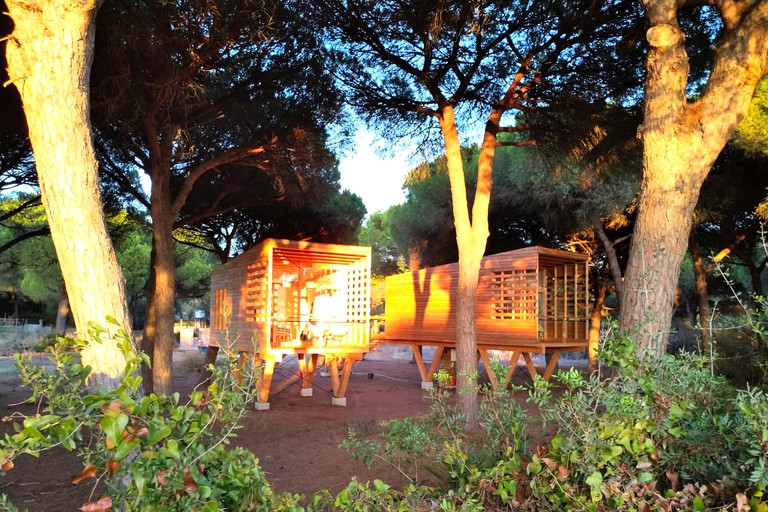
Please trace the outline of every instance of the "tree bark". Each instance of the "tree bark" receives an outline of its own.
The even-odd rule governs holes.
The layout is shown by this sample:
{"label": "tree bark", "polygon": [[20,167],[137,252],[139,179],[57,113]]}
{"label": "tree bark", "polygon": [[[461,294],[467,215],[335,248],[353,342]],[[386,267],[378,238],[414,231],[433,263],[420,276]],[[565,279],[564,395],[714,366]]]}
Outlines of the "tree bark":
{"label": "tree bark", "polygon": [[[460,409],[465,416],[466,426],[471,429],[477,427],[477,406],[476,377],[478,362],[475,317],[475,301],[481,261],[484,253],[488,234],[488,204],[492,182],[488,155],[482,152],[486,150],[484,141],[478,165],[478,177],[471,221],[469,214],[465,178],[458,134],[453,107],[445,104],[441,109],[440,124],[446,150],[446,158],[452,198],[452,206],[456,230],[459,259],[459,271],[457,288],[456,307],[457,386],[460,391],[457,401]],[[493,136],[493,147],[495,150],[495,136]],[[494,158],[491,151],[490,162]]]}
{"label": "tree bark", "polygon": [[59,290],[59,297],[55,327],[55,332],[63,337],[66,333],[67,319],[70,310],[69,299],[65,288],[63,285]]}
{"label": "tree bark", "polygon": [[151,373],[152,391],[159,394],[172,395],[172,358],[174,342],[175,298],[175,270],[173,228],[176,217],[171,205],[170,178],[170,168],[169,159],[164,156],[168,153],[161,150],[159,144],[152,151],[152,182],[150,208],[153,228],[151,265],[151,276],[149,284],[148,308],[142,348],[152,357],[152,369]]}
{"label": "tree bark", "polygon": [[643,177],[638,203],[638,214],[621,299],[620,321],[623,329],[638,335],[638,352],[665,354],[680,266],[686,249],[693,213],[702,184],[715,160],[746,111],[758,81],[768,70],[768,2],[757,2],[752,8],[742,12],[739,19],[727,18],[728,30],[720,43],[707,84],[698,100],[689,103],[686,92],[688,64],[683,35],[677,20],[678,1],[674,0],[643,0],[649,27],[646,36],[650,46],[647,58],[643,124],[638,132],[643,142]]}
{"label": "tree bark", "polygon": [[620,299],[623,292],[623,280],[621,268],[619,263],[614,244],[608,237],[604,230],[602,222],[597,222],[594,226],[594,232],[600,243],[606,256],[616,292],[617,297]]}
{"label": "tree bark", "polygon": [[[9,77],[20,91],[29,128],[42,197],[79,337],[86,336],[90,321],[103,326],[108,316],[114,317],[119,326],[130,334],[123,277],[107,232],[101,203],[96,161],[91,137],[88,98],[88,83],[93,52],[94,22],[99,2],[92,0],[71,1],[37,0],[8,0],[6,4],[15,27],[7,45]],[[125,361],[112,336],[103,336],[100,343],[91,342],[82,353],[83,363],[93,367],[89,384],[113,390],[124,372]]]}
{"label": "tree bark", "polygon": [[590,320],[590,328],[588,340],[588,368],[590,373],[594,373],[598,371],[598,367],[597,354],[599,347],[602,312],[607,293],[608,271],[604,266],[600,273],[600,285],[595,300]]}
{"label": "tree bark", "polygon": [[691,256],[694,275],[698,314],[698,322],[700,326],[701,338],[701,343],[700,350],[705,353],[709,351],[710,345],[711,331],[710,327],[711,313],[709,306],[709,301],[708,288],[706,278],[707,273],[703,264],[701,250],[695,230],[696,229],[692,229],[689,238],[689,248]]}

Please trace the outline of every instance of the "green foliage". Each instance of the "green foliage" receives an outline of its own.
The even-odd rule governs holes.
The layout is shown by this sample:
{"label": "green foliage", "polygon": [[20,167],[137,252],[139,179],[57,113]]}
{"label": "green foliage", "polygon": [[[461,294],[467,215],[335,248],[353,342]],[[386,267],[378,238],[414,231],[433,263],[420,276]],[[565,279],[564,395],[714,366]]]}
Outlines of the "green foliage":
{"label": "green foliage", "polygon": [[[22,420],[14,425],[16,432],[0,441],[0,458],[6,469],[15,457],[22,453],[36,455],[55,446],[78,451],[85,465],[82,474],[72,482],[83,486],[90,482],[104,482],[107,494],[101,498],[119,510],[264,510],[299,510],[296,497],[275,493],[268,484],[255,456],[241,448],[229,448],[228,444],[239,427],[238,421],[252,399],[255,372],[247,372],[241,380],[235,377],[235,360],[222,368],[214,368],[215,381],[206,392],[195,390],[184,404],[179,396],[142,396],[138,365],[149,361],[144,354],[137,355],[132,352],[130,339],[123,332],[117,340],[128,362],[119,388],[112,391],[92,390],[86,385],[91,369],[80,364],[74,352],[57,347],[50,356],[56,370],[34,367],[28,359],[19,356],[18,367],[23,384],[32,390],[32,401],[41,405],[36,414],[17,418]],[[95,327],[91,332],[92,342],[97,342],[103,331]],[[86,341],[76,340],[75,345],[84,346]]]}
{"label": "green foliage", "polygon": [[764,78],[758,85],[752,100],[746,114],[742,120],[735,133],[734,138],[736,144],[744,149],[748,152],[762,154],[768,156],[768,78]]}
{"label": "green foliage", "polygon": [[[531,491],[547,508],[560,510],[639,509],[667,510],[673,501],[698,499],[709,505],[726,499],[721,481],[739,485],[746,481],[743,455],[748,446],[755,444],[734,406],[736,392],[723,378],[712,375],[706,360],[694,355],[637,358],[632,340],[624,335],[607,342],[601,356],[622,370],[614,379],[583,378],[573,370],[554,376],[565,387],[558,398],[551,391],[552,385],[537,380],[529,398],[540,406],[543,422],[557,426],[557,432],[548,445],[532,456],[526,470],[531,477]],[[683,487],[683,483],[711,483],[710,493],[694,492],[698,487]]]}
{"label": "green foliage", "polygon": [[[342,445],[356,458],[360,458],[370,466],[376,461],[383,461],[395,467],[413,483],[393,510],[408,510],[401,505],[417,495],[419,500],[438,501],[442,510],[486,510],[509,506],[518,499],[518,480],[523,476],[520,450],[526,433],[524,417],[519,407],[512,402],[507,391],[487,389],[483,396],[478,418],[483,428],[477,432],[465,432],[462,427],[463,418],[450,402],[447,388],[442,384],[431,392],[432,405],[420,418],[395,419],[382,422],[381,442],[365,438],[351,429]],[[439,490],[416,484],[427,481],[423,469],[427,470],[431,481],[440,484]],[[444,385],[451,378],[446,371],[435,376]]]}
{"label": "green foliage", "polygon": [[360,244],[372,247],[372,254],[371,271],[374,276],[384,276],[393,274],[401,271],[404,265],[404,254],[399,249],[392,236],[391,215],[392,207],[388,210],[383,212],[376,212],[371,214],[360,231],[359,238]]}

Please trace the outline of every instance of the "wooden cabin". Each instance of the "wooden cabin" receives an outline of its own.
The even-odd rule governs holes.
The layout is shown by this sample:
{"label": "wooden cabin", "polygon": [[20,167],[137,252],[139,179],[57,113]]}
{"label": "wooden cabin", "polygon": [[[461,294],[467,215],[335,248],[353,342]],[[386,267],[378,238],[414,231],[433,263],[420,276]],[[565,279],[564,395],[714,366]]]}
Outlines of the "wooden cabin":
{"label": "wooden cabin", "polygon": [[[270,382],[274,367],[287,354],[299,355],[302,374],[302,395],[311,396],[312,377],[319,356],[324,356],[330,365],[335,405],[345,405],[345,393],[353,361],[361,359],[370,347],[370,270],[371,248],[367,247],[269,239],[214,270],[211,276],[211,332],[210,345],[242,354],[253,354],[256,361],[264,361],[264,372],[260,380],[257,408],[267,409]],[[341,381],[336,372],[337,362],[345,361]]]}
{"label": "wooden cabin", "polygon": [[[581,351],[586,347],[589,333],[590,304],[587,257],[582,254],[540,247],[531,247],[483,257],[481,265],[475,306],[478,350],[488,368],[487,350],[502,350],[511,352],[509,380],[521,354],[531,374],[536,371],[530,358],[530,353],[543,353],[548,350],[553,355],[544,375],[547,380],[556,366],[561,351]],[[423,385],[428,388],[437,365],[426,371],[417,348],[422,345],[438,346],[438,360],[445,348],[455,348],[456,304],[459,263],[454,263],[386,277],[385,342],[411,344],[422,375]]]}

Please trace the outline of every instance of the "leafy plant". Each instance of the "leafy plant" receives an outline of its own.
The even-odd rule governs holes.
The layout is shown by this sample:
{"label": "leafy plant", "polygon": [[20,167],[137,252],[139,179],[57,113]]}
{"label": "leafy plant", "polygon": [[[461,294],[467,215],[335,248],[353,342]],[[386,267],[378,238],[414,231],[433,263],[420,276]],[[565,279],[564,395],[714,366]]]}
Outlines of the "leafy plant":
{"label": "leafy plant", "polygon": [[[637,357],[631,337],[621,335],[607,341],[601,357],[621,368],[621,373],[611,380],[586,379],[574,370],[558,373],[554,379],[565,386],[559,398],[550,392],[552,385],[537,379],[529,399],[540,406],[542,420],[557,427],[557,433],[546,447],[540,447],[527,466],[532,492],[550,508],[590,510],[605,508],[667,510],[673,499],[700,500],[703,505],[727,499],[728,488],[722,482],[739,482],[743,474],[739,460],[745,444],[733,406],[735,391],[725,380],[712,374],[705,359],[689,354],[672,357]],[[709,484],[709,492],[704,495],[686,483]]]}
{"label": "leafy plant", "polygon": [[[33,401],[39,404],[36,414],[28,416],[16,415],[15,434],[6,436],[0,443],[0,458],[4,469],[12,469],[12,459],[23,452],[34,455],[55,446],[78,451],[84,463],[82,473],[72,482],[79,485],[103,483],[107,492],[99,499],[83,506],[90,510],[184,510],[214,511],[219,510],[300,510],[295,496],[276,494],[268,484],[255,456],[241,448],[230,449],[228,445],[239,427],[238,421],[254,398],[253,391],[258,369],[250,364],[251,371],[239,371],[233,359],[223,367],[212,369],[216,378],[206,391],[195,390],[184,404],[178,393],[171,396],[141,395],[138,363],[149,363],[146,355],[133,353],[129,336],[122,332],[116,336],[127,363],[120,387],[112,391],[92,390],[85,385],[91,369],[81,365],[72,351],[55,348],[50,356],[56,370],[34,367],[29,359],[20,356],[17,364],[23,384],[31,388]],[[99,340],[105,330],[94,326],[90,334],[92,340]],[[76,340],[74,344],[85,345],[86,341]]]}

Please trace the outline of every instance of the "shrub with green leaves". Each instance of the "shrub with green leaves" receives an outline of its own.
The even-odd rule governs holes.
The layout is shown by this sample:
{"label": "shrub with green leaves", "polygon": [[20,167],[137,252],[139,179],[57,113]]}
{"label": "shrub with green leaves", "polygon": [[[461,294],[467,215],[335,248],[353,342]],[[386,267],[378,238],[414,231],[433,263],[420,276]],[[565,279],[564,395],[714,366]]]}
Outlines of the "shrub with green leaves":
{"label": "shrub with green leaves", "polygon": [[[440,385],[429,394],[432,401],[430,408],[418,418],[395,419],[382,422],[381,441],[363,437],[351,429],[342,445],[356,458],[360,458],[369,466],[380,460],[395,467],[413,483],[402,495],[387,494],[387,499],[393,499],[393,510],[412,510],[439,504],[439,510],[493,510],[520,507],[526,489],[518,484],[525,477],[522,468],[520,452],[526,434],[525,417],[520,408],[511,401],[509,390],[488,388],[483,390],[478,420],[482,428],[475,432],[466,432],[463,428],[464,418],[448,399],[448,389]],[[438,487],[426,487],[420,483],[438,484]],[[423,470],[427,470],[431,478],[427,479]],[[366,497],[371,492],[364,487]],[[413,508],[402,508],[404,503]],[[438,384],[444,380],[438,375]],[[341,508],[345,510],[358,510],[354,508]]]}
{"label": "shrub with green leaves", "polygon": [[[742,455],[748,444],[743,423],[735,406],[736,392],[724,379],[712,374],[706,361],[698,356],[683,354],[677,357],[637,357],[634,344],[628,336],[618,336],[607,342],[601,357],[622,369],[620,374],[611,380],[586,379],[574,370],[558,373],[554,378],[565,387],[557,398],[551,391],[552,385],[537,379],[529,398],[541,407],[541,420],[556,427],[557,433],[548,445],[532,455],[527,471],[531,478],[531,490],[544,507],[555,510],[643,509],[650,510],[669,510],[675,500],[682,500],[693,509],[714,503],[728,502],[744,478]],[[694,483],[710,485],[704,494],[698,486],[685,487]]]}
{"label": "shrub with green leaves", "polygon": [[[87,504],[88,510],[148,511],[181,510],[215,511],[220,510],[301,510],[295,496],[275,493],[268,483],[256,457],[242,448],[230,448],[228,444],[239,427],[238,421],[253,398],[255,372],[236,372],[235,360],[214,370],[214,383],[205,391],[195,390],[184,404],[178,396],[141,395],[138,367],[141,362],[150,363],[145,355],[133,353],[128,335],[121,333],[118,341],[128,363],[120,387],[112,391],[94,391],[85,384],[91,368],[81,366],[72,350],[53,349],[51,357],[56,370],[32,366],[30,360],[20,357],[17,364],[23,384],[32,390],[31,401],[40,404],[37,414],[25,417],[15,425],[16,433],[0,440],[0,460],[6,470],[12,468],[11,461],[21,453],[36,455],[55,446],[78,451],[84,463],[83,473],[72,482],[81,485],[95,485],[102,481],[107,491],[97,500]],[[101,338],[102,330],[95,328],[91,337],[93,343]]]}

